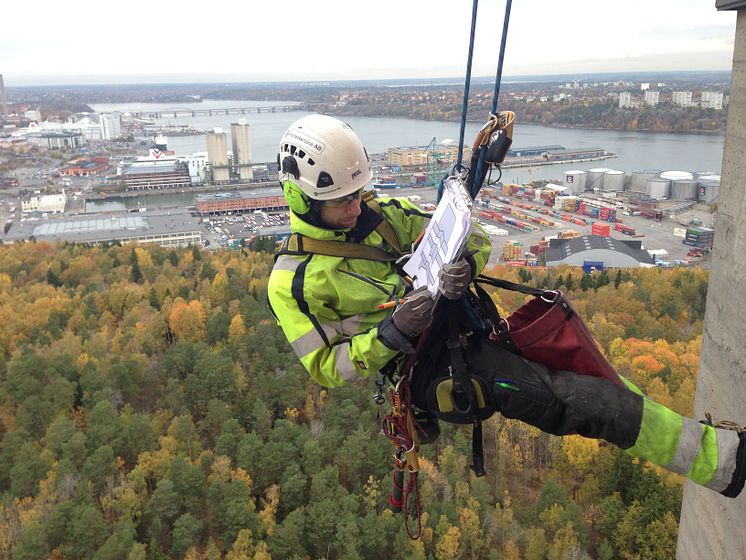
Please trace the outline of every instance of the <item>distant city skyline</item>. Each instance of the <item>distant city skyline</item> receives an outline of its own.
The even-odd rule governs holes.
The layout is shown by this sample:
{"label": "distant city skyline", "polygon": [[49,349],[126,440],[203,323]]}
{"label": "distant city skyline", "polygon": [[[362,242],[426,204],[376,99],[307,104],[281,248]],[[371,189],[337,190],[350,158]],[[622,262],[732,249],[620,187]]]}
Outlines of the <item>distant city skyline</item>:
{"label": "distant city skyline", "polygon": [[[12,2],[4,7],[5,23],[0,41],[0,73],[4,74],[6,87],[33,85],[273,81],[306,81],[451,77],[464,75],[472,2],[440,0],[379,1],[372,7],[341,0],[229,3],[225,0],[180,3],[176,9],[134,0],[124,10],[88,0],[61,3],[31,2]],[[632,0],[610,3],[593,0],[514,0],[504,70],[504,76],[576,74],[580,73],[731,70],[735,29],[735,12],[716,12],[714,0]],[[505,2],[482,0],[478,20],[473,76],[494,76]],[[28,19],[30,12],[42,17]]]}

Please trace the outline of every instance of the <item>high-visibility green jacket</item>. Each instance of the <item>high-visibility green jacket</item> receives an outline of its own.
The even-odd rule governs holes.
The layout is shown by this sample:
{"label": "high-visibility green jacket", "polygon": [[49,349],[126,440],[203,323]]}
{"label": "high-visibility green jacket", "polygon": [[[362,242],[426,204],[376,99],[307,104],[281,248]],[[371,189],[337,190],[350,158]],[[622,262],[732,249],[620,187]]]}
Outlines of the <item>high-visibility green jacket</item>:
{"label": "high-visibility green jacket", "polygon": [[[398,350],[386,346],[378,336],[378,323],[392,313],[391,309],[377,309],[378,305],[404,295],[407,285],[392,263],[357,258],[328,256],[319,254],[280,254],[270,275],[268,289],[271,308],[293,349],[314,380],[323,386],[336,387],[348,381],[366,377],[378,371],[399,354]],[[331,230],[313,226],[291,212],[290,223],[292,231],[314,239],[355,242],[378,247],[392,254],[397,253],[374,228],[381,219],[386,219],[392,227],[403,251],[408,252],[431,216],[405,199],[382,198],[377,200],[381,209],[381,216],[362,203],[362,211],[355,228],[348,230]],[[476,225],[467,243],[468,250],[476,250],[473,259],[478,273],[484,268],[490,253],[489,240],[483,230]]]}

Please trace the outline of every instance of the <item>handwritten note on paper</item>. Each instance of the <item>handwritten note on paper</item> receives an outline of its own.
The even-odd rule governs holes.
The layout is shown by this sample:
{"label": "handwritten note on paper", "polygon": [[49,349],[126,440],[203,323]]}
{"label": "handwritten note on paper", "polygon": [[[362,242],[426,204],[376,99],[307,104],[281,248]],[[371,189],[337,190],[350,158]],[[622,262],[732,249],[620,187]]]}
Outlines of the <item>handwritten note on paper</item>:
{"label": "handwritten note on paper", "polygon": [[445,182],[442,197],[426,230],[424,237],[408,262],[404,267],[404,271],[414,279],[414,287],[427,286],[434,297],[438,290],[438,272],[443,265],[455,261],[471,229],[471,219],[472,201],[462,181],[455,177],[448,177]]}

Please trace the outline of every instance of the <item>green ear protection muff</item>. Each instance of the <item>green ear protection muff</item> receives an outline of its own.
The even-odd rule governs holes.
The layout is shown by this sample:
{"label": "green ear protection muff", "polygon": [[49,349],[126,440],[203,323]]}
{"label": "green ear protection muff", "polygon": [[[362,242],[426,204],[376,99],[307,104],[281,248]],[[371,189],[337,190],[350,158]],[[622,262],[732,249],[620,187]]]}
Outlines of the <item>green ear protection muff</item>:
{"label": "green ear protection muff", "polygon": [[297,214],[302,215],[307,214],[310,210],[310,200],[304,192],[291,180],[287,179],[280,180],[282,187],[284,196],[291,210]]}
{"label": "green ear protection muff", "polygon": [[311,205],[309,197],[305,194],[297,184],[292,181],[292,178],[299,179],[300,174],[296,160],[291,156],[287,156],[280,162],[278,153],[278,164],[280,164],[281,177],[280,181],[285,198],[291,210],[299,215],[307,214],[311,209]]}

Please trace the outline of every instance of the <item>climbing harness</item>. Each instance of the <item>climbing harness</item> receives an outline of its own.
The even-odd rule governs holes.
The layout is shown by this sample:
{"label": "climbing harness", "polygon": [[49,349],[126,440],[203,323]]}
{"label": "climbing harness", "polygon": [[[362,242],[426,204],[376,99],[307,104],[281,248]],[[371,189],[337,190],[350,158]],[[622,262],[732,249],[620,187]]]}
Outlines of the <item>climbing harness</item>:
{"label": "climbing harness", "polygon": [[[416,417],[412,402],[412,376],[416,362],[426,344],[431,330],[427,329],[421,334],[415,353],[409,356],[399,373],[399,378],[394,388],[388,390],[393,412],[384,417],[383,431],[395,447],[394,460],[393,487],[389,500],[389,507],[395,512],[403,511],[405,527],[410,538],[417,539],[421,533],[421,509],[418,479],[419,468],[418,455],[420,440],[419,434],[424,432]],[[478,6],[478,0],[473,0],[473,4],[457,163],[453,167],[452,174],[465,182],[471,198],[475,198],[484,181],[483,163],[498,166],[503,161],[512,140],[514,113],[507,111],[497,113],[497,108],[512,0],[507,0],[491,112],[488,122],[481,128],[474,143],[469,169],[462,164],[462,160]],[[438,404],[450,400],[454,418],[466,419],[473,424],[472,469],[478,477],[484,475],[481,421],[493,413],[485,403],[486,388],[475,386],[466,369],[462,354],[465,349],[465,342],[458,332],[458,301],[447,309],[450,318],[448,345],[452,362],[450,379],[444,381]],[[444,187],[445,176],[439,187],[436,200],[440,201]],[[416,517],[416,531],[411,531],[410,517]],[[409,475],[405,485],[404,471]],[[408,505],[413,501],[413,509]]]}
{"label": "climbing harness", "polygon": [[[390,385],[386,393],[392,410],[382,418],[382,431],[394,447],[393,487],[389,499],[389,508],[396,513],[402,512],[407,533],[411,539],[418,539],[422,532],[419,480],[419,458],[420,444],[433,442],[439,433],[437,420],[423,408],[413,403],[412,380],[418,357],[423,356],[431,330],[427,329],[420,336],[414,353],[408,356],[395,379],[389,378]],[[462,166],[462,157],[478,3],[474,0],[458,158],[453,173],[465,183],[473,200],[484,180],[482,168],[485,162],[491,166],[499,165],[503,160],[512,140],[514,114],[508,111],[496,112],[512,0],[506,0],[505,15],[493,101],[493,108],[487,123],[481,128],[474,142],[470,167]],[[482,450],[481,421],[494,413],[494,407],[485,401],[490,398],[486,386],[474,385],[474,378],[469,376],[463,356],[466,346],[465,340],[458,331],[458,321],[451,320],[449,324],[449,355],[453,364],[450,379],[442,384],[437,406],[433,410],[447,421],[473,424],[473,461],[472,468],[477,476],[485,475]],[[364,193],[362,200],[382,218],[376,230],[391,248],[391,253],[375,247],[348,242],[315,240],[299,234],[291,235],[276,255],[288,254],[292,255],[315,254],[365,259],[382,262],[391,262],[401,273],[402,249],[391,226],[383,216],[381,209],[371,193]],[[379,407],[379,416],[384,402],[385,376],[377,384],[377,389],[372,398]],[[450,318],[459,317],[464,309],[457,309],[459,301],[448,307]],[[443,187],[442,181],[437,195],[440,200]],[[452,408],[451,416],[443,409],[448,406]]]}

